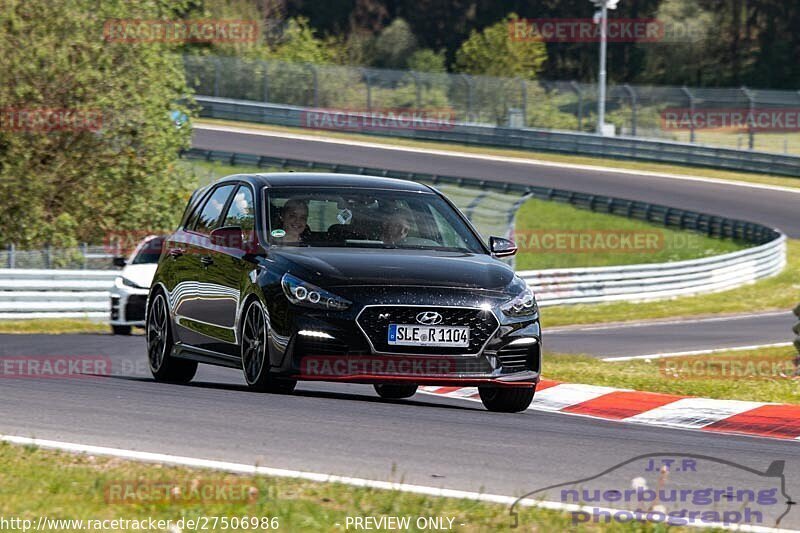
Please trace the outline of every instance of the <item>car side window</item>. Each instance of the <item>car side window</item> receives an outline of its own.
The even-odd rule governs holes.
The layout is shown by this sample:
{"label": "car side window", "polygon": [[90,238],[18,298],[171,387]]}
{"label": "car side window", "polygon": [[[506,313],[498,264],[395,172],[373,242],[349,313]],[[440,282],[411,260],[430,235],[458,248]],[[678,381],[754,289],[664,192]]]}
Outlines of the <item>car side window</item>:
{"label": "car side window", "polygon": [[224,185],[216,189],[207,200],[201,211],[193,229],[197,232],[207,234],[217,227],[223,209],[229,196],[235,187],[234,183],[229,185]]}
{"label": "car side window", "polygon": [[223,226],[240,226],[245,234],[252,232],[255,226],[255,212],[253,196],[251,189],[245,185],[241,185],[236,192],[227,211],[223,224]]}

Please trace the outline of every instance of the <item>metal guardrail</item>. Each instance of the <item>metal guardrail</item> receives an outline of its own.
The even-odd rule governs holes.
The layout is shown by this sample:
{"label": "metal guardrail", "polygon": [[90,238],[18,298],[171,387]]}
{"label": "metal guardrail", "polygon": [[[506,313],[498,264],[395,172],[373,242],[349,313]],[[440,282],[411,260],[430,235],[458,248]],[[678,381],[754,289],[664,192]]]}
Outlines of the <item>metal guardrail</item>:
{"label": "metal guardrail", "polygon": [[[355,121],[347,126],[346,132],[383,136],[519,149],[688,165],[800,177],[800,156],[713,147],[687,143],[626,137],[604,137],[592,134],[531,128],[517,128],[461,123],[437,130],[417,128],[367,128]],[[200,96],[194,98],[201,106],[200,117],[252,122],[306,128],[310,113],[325,111],[314,108]]]}
{"label": "metal guardrail", "polygon": [[785,266],[786,237],[781,236],[774,240],[762,245],[731,253],[700,259],[657,264],[647,264],[607,267],[521,271],[517,273],[535,290],[540,306],[621,301],[644,301],[720,291],[778,274]]}
{"label": "metal guardrail", "polygon": [[[217,151],[193,149],[183,155],[192,158],[270,168],[294,168],[374,175],[429,182],[438,185],[465,185],[509,193],[518,193],[517,207],[528,197],[567,203],[576,207],[660,224],[665,226],[702,232],[706,235],[740,239],[757,245],[751,248],[717,256],[678,262],[602,267],[523,271],[518,273],[536,292],[541,307],[562,304],[649,300],[723,290],[780,273],[786,262],[786,237],[777,230],[759,224],[654,204],[560,189],[429,174],[414,173]],[[108,291],[119,272],[91,270],[0,269],[0,319],[83,316],[88,317],[107,317],[110,308]],[[513,210],[507,224],[513,228]],[[794,329],[800,336],[800,326]]]}
{"label": "metal guardrail", "polygon": [[68,317],[108,318],[110,311],[109,291],[119,271],[89,270],[6,269],[0,269],[0,319]]}

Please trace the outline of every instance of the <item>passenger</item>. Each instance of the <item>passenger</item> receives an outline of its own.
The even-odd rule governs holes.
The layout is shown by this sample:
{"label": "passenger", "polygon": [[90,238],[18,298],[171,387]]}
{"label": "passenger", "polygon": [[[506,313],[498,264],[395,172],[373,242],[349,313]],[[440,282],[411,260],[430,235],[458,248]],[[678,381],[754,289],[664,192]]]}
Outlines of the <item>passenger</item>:
{"label": "passenger", "polygon": [[298,199],[288,199],[281,209],[282,229],[286,232],[284,237],[280,239],[281,244],[295,243],[302,242],[306,236],[309,230],[307,225],[308,215],[308,207],[305,201]]}
{"label": "passenger", "polygon": [[395,246],[402,243],[406,239],[411,228],[410,222],[411,218],[410,213],[405,210],[399,209],[387,215],[383,223],[383,233],[382,237],[384,244]]}

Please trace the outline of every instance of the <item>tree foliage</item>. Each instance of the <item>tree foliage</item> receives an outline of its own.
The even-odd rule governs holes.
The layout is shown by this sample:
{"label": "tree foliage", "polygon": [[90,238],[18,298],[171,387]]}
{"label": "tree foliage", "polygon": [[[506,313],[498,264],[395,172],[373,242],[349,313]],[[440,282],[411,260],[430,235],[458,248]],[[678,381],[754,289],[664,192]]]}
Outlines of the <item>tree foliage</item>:
{"label": "tree foliage", "polygon": [[[38,247],[48,243],[62,247],[81,241],[97,242],[111,230],[165,229],[173,227],[194,184],[192,176],[175,164],[178,151],[189,145],[189,124],[178,129],[170,120],[171,111],[190,114],[186,106],[177,102],[188,95],[180,57],[165,44],[136,44],[106,41],[103,34],[104,23],[110,19],[167,19],[185,16],[186,2],[106,0],[100,2],[89,0],[5,0],[0,8],[0,71],[5,79],[0,86],[0,108],[7,112],[0,134],[0,243],[15,242],[24,247]],[[81,128],[71,131],[50,131],[10,127],[8,110],[42,110],[47,108],[100,112],[102,126],[94,131]]]}
{"label": "tree foliage", "polygon": [[526,41],[513,39],[509,32],[509,24],[520,18],[515,14],[511,14],[502,20],[488,27],[481,32],[473,31],[456,53],[456,64],[459,70],[466,73],[503,77],[519,77],[527,79],[535,79],[547,56],[545,45],[539,41]]}

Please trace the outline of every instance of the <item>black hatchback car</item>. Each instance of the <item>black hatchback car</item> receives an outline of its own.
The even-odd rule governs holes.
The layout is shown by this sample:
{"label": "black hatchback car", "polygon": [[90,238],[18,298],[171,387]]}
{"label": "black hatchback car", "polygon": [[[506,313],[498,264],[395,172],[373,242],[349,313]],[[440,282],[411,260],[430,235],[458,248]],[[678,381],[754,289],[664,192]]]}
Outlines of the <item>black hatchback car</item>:
{"label": "black hatchback car", "polygon": [[477,386],[484,405],[491,411],[518,412],[531,404],[540,373],[541,339],[538,310],[533,293],[501,258],[516,253],[513,241],[491,236],[487,247],[471,224],[447,198],[429,186],[397,179],[336,174],[280,173],[229,176],[193,193],[178,229],[167,238],[148,298],[146,332],[149,365],[156,381],[190,382],[199,362],[241,368],[248,386],[258,391],[291,392],[299,379],[373,384],[380,397],[396,399],[413,396],[419,385]]}

